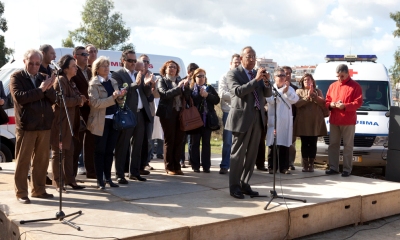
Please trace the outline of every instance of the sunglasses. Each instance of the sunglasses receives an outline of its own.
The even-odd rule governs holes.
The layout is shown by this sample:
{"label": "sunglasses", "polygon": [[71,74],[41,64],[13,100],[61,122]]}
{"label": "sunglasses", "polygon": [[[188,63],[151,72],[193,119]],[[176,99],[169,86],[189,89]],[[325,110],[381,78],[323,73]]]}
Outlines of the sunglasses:
{"label": "sunglasses", "polygon": [[198,75],[195,77],[200,78],[205,78],[205,75]]}
{"label": "sunglasses", "polygon": [[136,63],[137,61],[137,59],[126,59],[124,60],[130,63]]}
{"label": "sunglasses", "polygon": [[148,60],[143,60],[143,63],[148,64],[151,62]]}
{"label": "sunglasses", "polygon": [[278,75],[274,75],[277,77],[286,77],[286,75],[285,74],[282,74]]}
{"label": "sunglasses", "polygon": [[89,54],[84,52],[80,54],[76,54],[79,56],[85,56],[83,57],[88,56],[89,56]]}

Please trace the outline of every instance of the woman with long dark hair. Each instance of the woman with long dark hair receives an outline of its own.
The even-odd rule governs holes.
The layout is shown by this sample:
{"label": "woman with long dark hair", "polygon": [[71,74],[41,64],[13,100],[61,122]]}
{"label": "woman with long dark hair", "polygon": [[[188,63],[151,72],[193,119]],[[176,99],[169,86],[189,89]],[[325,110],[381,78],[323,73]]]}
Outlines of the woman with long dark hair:
{"label": "woman with long dark hair", "polygon": [[[51,132],[52,163],[53,179],[53,185],[57,186],[57,191],[66,191],[64,186],[59,186],[59,180],[60,176],[59,167],[59,140],[60,128],[61,126],[62,146],[62,160],[64,175],[64,184],[70,186],[74,189],[81,189],[85,188],[76,184],[73,168],[73,159],[74,147],[72,133],[74,133],[74,137],[78,136],[80,124],[80,116],[79,107],[83,105],[87,100],[85,96],[81,95],[74,82],[70,79],[75,76],[77,71],[77,67],[76,62],[72,55],[65,55],[59,60],[58,65],[60,66],[59,75],[54,84],[54,89],[58,92],[62,91],[63,97],[59,97],[57,102],[53,105],[54,117]],[[68,114],[72,129],[70,127],[66,114]]]}

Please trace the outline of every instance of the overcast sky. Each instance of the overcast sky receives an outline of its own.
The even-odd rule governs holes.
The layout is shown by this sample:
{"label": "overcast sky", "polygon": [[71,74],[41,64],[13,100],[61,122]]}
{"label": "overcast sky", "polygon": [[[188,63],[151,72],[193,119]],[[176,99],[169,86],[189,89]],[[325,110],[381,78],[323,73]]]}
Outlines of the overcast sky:
{"label": "overcast sky", "polygon": [[[172,1],[162,0],[115,0],[115,11],[121,12],[126,25],[131,28],[130,42],[134,44],[137,52],[176,56],[182,58],[186,66],[193,61],[207,71],[208,80],[213,83],[228,70],[230,58],[233,53],[239,53],[244,46],[251,45],[256,51],[258,57],[271,58],[280,65],[313,65],[323,62],[325,54],[366,54],[376,54],[379,62],[384,63],[388,69],[394,64],[393,55],[400,43],[400,39],[395,39],[392,34],[396,27],[394,22],[389,16],[390,12],[400,11],[400,0],[394,0],[262,0],[211,0],[207,1],[195,0],[176,0]],[[8,22],[9,30],[5,33],[6,45],[16,50],[15,58],[20,58],[28,48],[38,48],[41,44],[48,43],[55,47],[61,47],[61,40],[68,36],[68,31],[79,27],[84,0],[1,0],[5,5],[4,16]],[[182,78],[187,73],[181,73]],[[107,29],[103,32],[107,35]]]}

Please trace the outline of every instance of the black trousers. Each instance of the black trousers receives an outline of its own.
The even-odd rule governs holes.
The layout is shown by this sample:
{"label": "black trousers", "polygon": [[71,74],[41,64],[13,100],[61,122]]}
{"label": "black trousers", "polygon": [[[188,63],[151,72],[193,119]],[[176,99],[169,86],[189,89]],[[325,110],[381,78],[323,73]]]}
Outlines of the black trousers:
{"label": "black trousers", "polygon": [[97,180],[103,180],[103,172],[106,180],[111,178],[111,171],[113,159],[113,154],[119,134],[119,132],[113,128],[113,119],[105,119],[104,131],[102,136],[95,136],[95,156],[94,161],[96,172]]}
{"label": "black trousers", "polygon": [[316,157],[317,145],[317,141],[318,137],[316,136],[300,136],[301,140],[301,148],[302,158],[314,158]]}
{"label": "black trousers", "polygon": [[[276,169],[280,171],[287,170],[289,167],[289,147],[278,145],[277,146],[277,151],[276,164],[278,164],[276,168]],[[274,152],[273,149],[273,145],[268,147],[270,148],[270,153],[268,156],[268,167],[269,169],[273,169],[273,156]],[[279,169],[278,167],[279,165]]]}
{"label": "black trousers", "polygon": [[[209,170],[211,165],[211,149],[210,145],[211,133],[211,129],[204,127],[202,127],[198,134],[191,134],[191,144],[189,145],[190,149],[189,151],[191,154],[191,164],[193,170],[201,168],[200,167],[200,158],[201,160],[201,164],[203,168],[203,170]],[[201,151],[201,158],[200,155],[200,140],[202,144]]]}
{"label": "black trousers", "polygon": [[171,114],[170,118],[160,118],[160,122],[164,133],[164,162],[166,171],[177,171],[181,170],[180,160],[182,147],[182,141],[185,136],[185,132],[181,131],[180,129],[179,112],[174,110],[173,110]]}

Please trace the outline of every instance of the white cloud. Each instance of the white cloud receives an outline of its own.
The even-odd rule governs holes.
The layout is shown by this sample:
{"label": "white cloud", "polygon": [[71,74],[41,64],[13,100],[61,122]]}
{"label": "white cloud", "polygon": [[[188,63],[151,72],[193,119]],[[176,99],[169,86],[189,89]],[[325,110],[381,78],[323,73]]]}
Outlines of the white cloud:
{"label": "white cloud", "polygon": [[400,45],[400,39],[397,38],[397,39],[393,37],[393,35],[386,33],[379,39],[374,38],[370,39],[363,40],[362,44],[363,50],[367,53],[371,52],[378,55],[380,53],[388,52],[389,51],[393,52],[396,48],[396,47]]}
{"label": "white cloud", "polygon": [[196,49],[192,51],[191,52],[192,55],[197,56],[214,57],[223,59],[227,59],[235,52],[232,50],[230,51],[222,49],[223,50],[212,48],[213,47],[208,47],[206,48]]}

